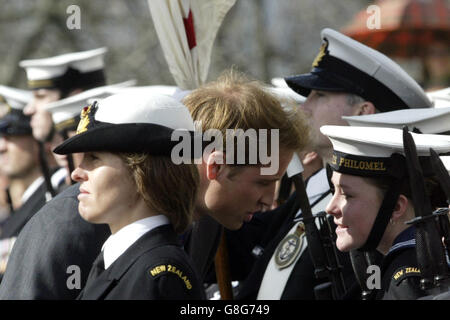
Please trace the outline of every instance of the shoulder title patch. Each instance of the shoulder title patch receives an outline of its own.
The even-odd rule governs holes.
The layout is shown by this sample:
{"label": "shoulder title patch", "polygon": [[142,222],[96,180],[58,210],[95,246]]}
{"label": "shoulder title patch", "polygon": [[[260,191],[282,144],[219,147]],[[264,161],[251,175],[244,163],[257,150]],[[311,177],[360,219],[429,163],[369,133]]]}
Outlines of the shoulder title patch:
{"label": "shoulder title patch", "polygon": [[190,290],[192,289],[192,285],[190,281],[187,277],[183,272],[183,271],[179,269],[175,266],[170,264],[163,264],[156,266],[149,270],[149,274],[153,277],[157,277],[159,275],[166,273],[173,273],[177,275],[180,279],[184,281],[185,284],[187,289]]}
{"label": "shoulder title patch", "polygon": [[416,267],[403,267],[398,269],[393,273],[392,280],[398,285],[406,278],[412,276],[420,276],[420,269]]}

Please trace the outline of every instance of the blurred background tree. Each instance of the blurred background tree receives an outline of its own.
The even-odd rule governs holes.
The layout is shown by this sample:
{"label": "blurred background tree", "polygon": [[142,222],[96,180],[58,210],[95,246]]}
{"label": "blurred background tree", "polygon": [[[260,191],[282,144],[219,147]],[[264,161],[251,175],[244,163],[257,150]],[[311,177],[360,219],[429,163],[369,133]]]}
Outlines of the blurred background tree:
{"label": "blurred background tree", "polygon": [[[109,84],[136,78],[139,85],[174,84],[157,38],[146,0],[78,0],[74,1],[60,0],[0,0],[0,40],[2,44],[0,48],[0,84],[26,88],[25,73],[18,65],[19,61],[25,59],[42,58],[73,51],[87,50],[105,46],[109,48],[106,58],[106,73]],[[224,69],[234,66],[251,76],[269,83],[271,78],[308,72],[320,45],[320,32],[325,26],[339,30],[349,23],[357,12],[366,8],[373,1],[365,0],[237,0],[225,18],[217,36],[212,53],[211,65],[208,80],[215,79]],[[66,11],[71,4],[79,6],[81,14],[81,29],[69,30],[65,24],[70,15]],[[421,74],[411,69],[413,77]]]}

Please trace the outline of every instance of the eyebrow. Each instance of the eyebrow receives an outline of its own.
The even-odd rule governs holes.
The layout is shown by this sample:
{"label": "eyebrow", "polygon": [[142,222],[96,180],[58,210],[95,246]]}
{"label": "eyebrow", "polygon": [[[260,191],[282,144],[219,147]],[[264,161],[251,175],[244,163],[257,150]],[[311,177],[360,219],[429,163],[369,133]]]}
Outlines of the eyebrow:
{"label": "eyebrow", "polygon": [[353,188],[350,184],[342,183],[337,183],[333,182],[333,179],[331,179],[331,183],[332,182],[334,186],[339,187],[343,189],[348,189],[352,190]]}

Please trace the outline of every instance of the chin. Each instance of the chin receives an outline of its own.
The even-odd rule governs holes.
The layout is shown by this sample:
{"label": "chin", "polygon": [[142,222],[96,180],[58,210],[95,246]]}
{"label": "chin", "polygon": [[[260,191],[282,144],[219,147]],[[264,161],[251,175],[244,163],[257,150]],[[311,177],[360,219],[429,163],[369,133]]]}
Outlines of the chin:
{"label": "chin", "polygon": [[345,241],[341,241],[337,240],[336,242],[336,246],[339,251],[344,252],[348,252],[354,249],[358,249],[353,245]]}

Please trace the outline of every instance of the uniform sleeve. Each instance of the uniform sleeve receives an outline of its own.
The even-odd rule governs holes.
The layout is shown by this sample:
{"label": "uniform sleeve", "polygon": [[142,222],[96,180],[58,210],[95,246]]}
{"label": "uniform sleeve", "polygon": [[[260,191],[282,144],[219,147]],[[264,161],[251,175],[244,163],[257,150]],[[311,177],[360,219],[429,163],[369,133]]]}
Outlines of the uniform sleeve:
{"label": "uniform sleeve", "polygon": [[195,274],[192,271],[191,267],[181,262],[170,262],[151,266],[148,270],[146,276],[152,283],[148,288],[152,293],[156,299],[163,300],[181,300],[204,299],[203,289]]}
{"label": "uniform sleeve", "polygon": [[428,294],[420,288],[420,282],[421,278],[420,271],[417,267],[401,267],[396,270],[391,277],[388,289],[386,290],[382,300],[415,300]]}

